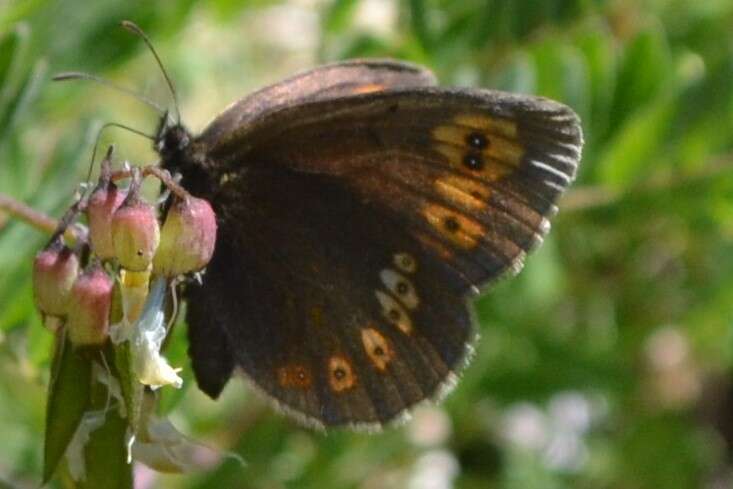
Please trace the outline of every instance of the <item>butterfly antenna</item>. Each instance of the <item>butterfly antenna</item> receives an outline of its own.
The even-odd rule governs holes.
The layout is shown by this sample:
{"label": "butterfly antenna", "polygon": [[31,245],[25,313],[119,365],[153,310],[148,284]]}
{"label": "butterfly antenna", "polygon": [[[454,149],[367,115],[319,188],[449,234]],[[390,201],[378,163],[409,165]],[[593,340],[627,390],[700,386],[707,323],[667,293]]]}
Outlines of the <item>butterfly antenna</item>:
{"label": "butterfly antenna", "polygon": [[[92,157],[90,163],[86,181],[90,181],[99,144],[101,140],[101,136],[105,129],[112,127],[119,128],[128,131],[146,138],[155,141],[155,137],[133,128],[119,123],[111,122],[104,124],[99,130],[97,134],[93,148]],[[110,159],[114,148],[111,144],[104,159]]]}
{"label": "butterfly antenna", "polygon": [[143,40],[154,57],[165,79],[172,97],[178,123],[180,124],[181,118],[178,102],[177,94],[173,84],[158,54],[149,38],[139,26],[132,22],[127,20],[121,21],[121,26],[127,30],[138,36]]}
{"label": "butterfly antenna", "polygon": [[143,95],[128,88],[118,85],[111,81],[86,72],[66,72],[55,75],[51,80],[56,81],[83,80],[92,81],[131,96],[152,108],[160,114],[163,115],[165,112],[163,108],[153,101]]}

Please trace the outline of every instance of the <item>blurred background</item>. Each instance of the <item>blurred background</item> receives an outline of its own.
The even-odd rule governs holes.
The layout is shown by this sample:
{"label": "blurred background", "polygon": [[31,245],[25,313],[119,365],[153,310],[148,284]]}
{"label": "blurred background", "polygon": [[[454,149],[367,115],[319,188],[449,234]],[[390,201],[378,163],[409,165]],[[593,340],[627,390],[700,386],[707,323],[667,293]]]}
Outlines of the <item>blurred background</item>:
{"label": "blurred background", "polygon": [[[253,90],[318,63],[359,56],[391,56],[422,63],[434,69],[443,84],[490,87],[548,96],[569,104],[582,116],[587,143],[578,181],[563,201],[549,238],[517,278],[503,282],[476,303],[482,336],[475,358],[456,389],[441,406],[418,409],[411,422],[377,435],[310,432],[275,412],[239,380],[231,382],[221,400],[214,403],[196,389],[187,359],[183,327],[167,351],[173,365],[184,367],[184,389],[165,393],[161,408],[183,432],[211,446],[240,454],[246,466],[228,458],[205,460],[210,470],[186,475],[163,475],[136,467],[139,488],[407,488],[411,489],[694,488],[722,489],[733,486],[733,336],[733,2],[729,0],[544,0],[260,0],[166,1],[0,0],[0,191],[59,217],[86,175],[94,136],[102,122],[117,121],[151,133],[158,123],[155,113],[131,98],[86,82],[50,83],[50,75],[63,70],[86,70],[139,90],[166,106],[170,100],[159,72],[142,42],[116,26],[122,18],[136,21],[151,36],[178,88],[184,120],[195,133],[232,101]],[[45,396],[52,342],[31,305],[30,262],[46,236],[0,213],[0,487],[36,488],[40,480]],[[117,143],[118,156],[140,164],[155,161],[147,139],[112,130],[103,141]]]}

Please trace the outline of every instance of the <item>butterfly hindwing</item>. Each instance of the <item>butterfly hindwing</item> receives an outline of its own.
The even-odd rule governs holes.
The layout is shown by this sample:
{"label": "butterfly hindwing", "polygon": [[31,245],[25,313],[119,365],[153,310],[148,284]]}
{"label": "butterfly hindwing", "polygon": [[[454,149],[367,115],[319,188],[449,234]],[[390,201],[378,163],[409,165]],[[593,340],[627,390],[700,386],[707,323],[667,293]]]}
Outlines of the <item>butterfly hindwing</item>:
{"label": "butterfly hindwing", "polygon": [[460,283],[449,268],[401,230],[400,223],[373,205],[366,205],[331,175],[305,178],[289,169],[274,167],[250,172],[254,186],[240,196],[240,183],[224,184],[219,205],[254,209],[250,212],[235,213],[237,222],[223,221],[220,231],[221,245],[207,271],[203,288],[189,291],[189,318],[191,335],[212,335],[221,324],[230,353],[197,350],[195,338],[191,338],[194,367],[200,386],[213,396],[224,386],[218,382],[227,365],[238,365],[256,385],[286,408],[327,425],[362,424],[377,425],[391,419],[426,397],[431,397],[462,362],[473,334]]}
{"label": "butterfly hindwing", "polygon": [[234,103],[221,114],[217,116],[199,137],[199,141],[214,145],[222,136],[261,118],[263,114],[309,101],[319,101],[363,93],[370,93],[398,87],[410,87],[431,86],[436,84],[435,76],[429,71],[413,64],[386,59],[371,59],[367,60],[355,60],[325,65],[302,73],[253,93]]}
{"label": "butterfly hindwing", "polygon": [[[366,93],[341,94],[336,83],[336,96],[304,96],[236,119],[227,113],[195,142],[216,185],[205,192],[216,208],[220,223],[217,249],[202,286],[189,290],[189,324],[193,365],[200,387],[216,397],[234,368],[239,367],[257,386],[286,409],[324,425],[382,424],[446,386],[466,358],[473,333],[466,298],[481,286],[521,266],[524,255],[545,235],[557,198],[574,177],[583,141],[577,116],[565,106],[539,98],[482,90],[456,90],[400,85]],[[212,344],[211,349],[195,342],[203,338]]]}

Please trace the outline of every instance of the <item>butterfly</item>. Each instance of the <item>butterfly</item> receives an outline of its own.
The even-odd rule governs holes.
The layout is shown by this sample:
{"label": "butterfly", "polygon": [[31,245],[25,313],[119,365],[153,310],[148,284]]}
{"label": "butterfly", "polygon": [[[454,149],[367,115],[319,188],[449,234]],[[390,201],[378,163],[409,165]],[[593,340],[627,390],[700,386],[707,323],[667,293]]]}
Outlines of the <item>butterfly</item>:
{"label": "butterfly", "polygon": [[578,116],[569,107],[544,98],[482,89],[437,87],[435,76],[425,68],[394,60],[371,59],[349,61],[318,67],[244,97],[219,114],[199,135],[193,135],[180,123],[164,117],[154,144],[164,168],[182,175],[182,185],[195,195],[210,200],[218,216],[217,248],[200,285],[186,286],[189,353],[198,387],[215,399],[235,372],[240,372],[281,409],[309,425],[376,428],[400,417],[422,400],[438,398],[452,386],[469,357],[476,332],[469,299],[501,276],[520,271],[525,255],[543,240],[559,196],[573,182],[581,155],[582,133]]}

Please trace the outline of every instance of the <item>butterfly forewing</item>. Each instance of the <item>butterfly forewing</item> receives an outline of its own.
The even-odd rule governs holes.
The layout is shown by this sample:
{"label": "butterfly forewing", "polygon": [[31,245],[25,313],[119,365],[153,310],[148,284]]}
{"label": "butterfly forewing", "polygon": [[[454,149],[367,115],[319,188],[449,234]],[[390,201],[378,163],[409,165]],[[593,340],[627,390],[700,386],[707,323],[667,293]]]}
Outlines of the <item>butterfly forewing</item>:
{"label": "butterfly forewing", "polygon": [[358,85],[362,75],[353,80],[347,76],[320,93],[313,90],[278,105],[252,100],[242,106],[263,108],[237,118],[229,110],[195,144],[206,156],[206,167],[221,184],[207,191],[220,217],[219,244],[202,287],[189,290],[189,317],[192,360],[200,387],[216,397],[234,368],[239,367],[260,389],[287,409],[314,423],[329,425],[378,425],[395,418],[417,402],[436,395],[465,361],[473,335],[466,297],[505,272],[519,270],[524,256],[549,229],[547,218],[554,212],[556,199],[574,177],[583,141],[577,117],[568,107],[544,99],[492,91],[389,86],[379,90],[340,90]]}
{"label": "butterfly forewing", "polygon": [[266,113],[307,102],[330,99],[357,94],[375,92],[398,87],[408,87],[431,86],[436,84],[436,79],[430,71],[413,64],[386,59],[372,59],[368,60],[354,60],[322,66],[302,73],[253,93],[234,103],[211,122],[199,138],[199,142],[215,145],[223,136],[227,136],[234,129],[244,127],[258,120]]}
{"label": "butterfly forewing", "polygon": [[219,161],[223,172],[237,173],[244,166],[248,171],[257,166],[283,166],[304,174],[315,173],[337,176],[364,200],[373,200],[387,212],[396,214],[405,228],[441,256],[451,256],[458,266],[467,259],[483,265],[483,274],[461,265],[471,285],[479,285],[516,266],[523,255],[548,229],[546,217],[554,212],[556,198],[573,179],[580,155],[581,135],[576,115],[565,106],[539,98],[478,90],[444,90],[433,88],[413,88],[304,104],[267,114],[249,126],[239,128],[211,149],[211,155]]}

